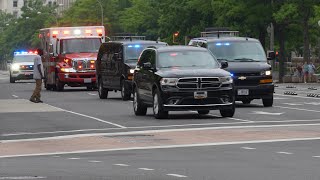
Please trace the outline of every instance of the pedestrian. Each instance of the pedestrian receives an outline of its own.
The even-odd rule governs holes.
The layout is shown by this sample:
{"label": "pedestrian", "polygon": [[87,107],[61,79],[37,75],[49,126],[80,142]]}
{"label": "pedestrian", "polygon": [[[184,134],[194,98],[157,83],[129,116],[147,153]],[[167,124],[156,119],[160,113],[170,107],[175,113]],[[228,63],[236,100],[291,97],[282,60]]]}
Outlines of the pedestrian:
{"label": "pedestrian", "polygon": [[308,66],[308,70],[309,80],[312,81],[313,77],[314,74],[316,69],[314,64],[311,62]]}
{"label": "pedestrian", "polygon": [[305,63],[304,61],[303,69],[304,79],[304,83],[307,83],[308,75],[309,66],[306,61]]}
{"label": "pedestrian", "polygon": [[37,51],[38,55],[34,58],[34,66],[33,79],[35,79],[36,83],[36,85],[33,93],[31,97],[30,96],[30,101],[36,103],[40,103],[44,102],[39,98],[41,98],[41,94],[40,94],[42,86],[42,79],[44,79],[43,73],[44,75],[43,66],[43,65],[41,57],[43,54],[43,50],[41,49],[37,49]]}

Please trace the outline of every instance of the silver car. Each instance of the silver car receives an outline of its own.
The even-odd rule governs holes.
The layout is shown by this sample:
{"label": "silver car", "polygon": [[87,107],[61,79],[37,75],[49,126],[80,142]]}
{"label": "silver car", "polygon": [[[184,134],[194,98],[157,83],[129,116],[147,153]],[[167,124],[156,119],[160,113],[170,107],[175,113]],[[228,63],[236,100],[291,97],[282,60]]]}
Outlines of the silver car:
{"label": "silver car", "polygon": [[34,59],[37,54],[32,52],[15,52],[14,55],[13,61],[11,62],[9,70],[10,74],[10,83],[15,83],[15,81],[20,80],[24,80],[33,79],[33,73]]}

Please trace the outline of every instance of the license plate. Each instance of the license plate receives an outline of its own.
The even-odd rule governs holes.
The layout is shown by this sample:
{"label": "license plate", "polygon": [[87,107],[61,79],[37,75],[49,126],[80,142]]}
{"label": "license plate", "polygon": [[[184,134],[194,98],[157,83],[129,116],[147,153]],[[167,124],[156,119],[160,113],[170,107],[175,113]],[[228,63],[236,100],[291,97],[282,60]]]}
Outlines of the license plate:
{"label": "license plate", "polygon": [[85,78],[84,81],[84,83],[91,83],[92,82],[91,78]]}
{"label": "license plate", "polygon": [[203,99],[207,98],[207,91],[196,91],[198,92],[194,92],[194,99]]}
{"label": "license plate", "polygon": [[249,90],[247,89],[238,89],[238,90],[237,94],[240,95],[249,95]]}

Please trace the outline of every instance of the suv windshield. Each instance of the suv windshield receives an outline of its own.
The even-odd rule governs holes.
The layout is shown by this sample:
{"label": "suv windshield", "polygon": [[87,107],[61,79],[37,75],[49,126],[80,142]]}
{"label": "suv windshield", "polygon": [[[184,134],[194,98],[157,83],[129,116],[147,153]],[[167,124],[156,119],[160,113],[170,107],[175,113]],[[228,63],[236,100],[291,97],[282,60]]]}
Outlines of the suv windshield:
{"label": "suv windshield", "polygon": [[37,55],[17,55],[19,56],[14,56],[13,62],[33,62],[34,61],[34,57]]}
{"label": "suv windshield", "polygon": [[63,54],[78,53],[97,53],[101,44],[101,40],[98,38],[84,38],[82,39],[65,39],[61,40],[61,46],[62,52]]}
{"label": "suv windshield", "polygon": [[124,49],[125,53],[124,51],[125,62],[135,62],[137,61],[139,57],[141,52],[146,48],[150,46],[158,47],[163,46],[165,46],[165,44],[146,44],[142,45],[136,44],[129,44],[131,45],[126,45]]}
{"label": "suv windshield", "polygon": [[215,56],[219,60],[236,61],[245,62],[266,61],[266,57],[263,48],[260,43],[256,42],[250,42],[246,41],[240,42],[216,42],[208,43],[208,48]]}
{"label": "suv windshield", "polygon": [[157,64],[159,68],[184,67],[191,67],[212,68],[219,68],[219,64],[218,63],[211,53],[204,51],[172,51],[170,52],[160,52],[158,56],[159,56]]}

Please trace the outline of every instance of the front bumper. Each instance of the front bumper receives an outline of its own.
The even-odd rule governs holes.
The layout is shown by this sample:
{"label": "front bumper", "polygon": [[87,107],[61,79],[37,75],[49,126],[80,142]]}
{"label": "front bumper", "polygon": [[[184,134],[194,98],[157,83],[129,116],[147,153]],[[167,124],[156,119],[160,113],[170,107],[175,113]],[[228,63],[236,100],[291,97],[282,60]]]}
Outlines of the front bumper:
{"label": "front bumper", "polygon": [[[257,99],[270,98],[270,96],[273,96],[274,90],[274,84],[260,84],[262,85],[252,86],[235,86],[236,100],[254,99]],[[240,89],[248,89],[249,91],[249,95],[238,95],[238,90]]]}
{"label": "front bumper", "polygon": [[12,77],[16,80],[24,80],[33,79],[33,71],[23,71],[19,70],[21,71],[12,71],[11,73],[11,77]]}
{"label": "front bumper", "polygon": [[195,99],[194,94],[195,90],[181,91],[175,91],[177,90],[169,91],[171,90],[162,91],[163,105],[164,110],[169,111],[174,111],[197,110],[203,110],[232,109],[234,105],[234,90],[231,88],[222,88],[220,89],[207,91],[207,98],[201,99]]}
{"label": "front bumper", "polygon": [[95,84],[96,82],[96,76],[94,72],[85,72],[83,73],[58,73],[59,80],[64,83],[66,84],[75,85],[79,85],[86,86],[84,85]]}

